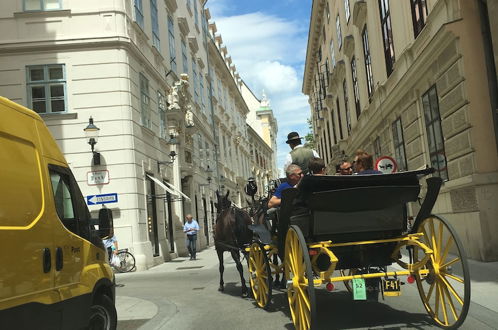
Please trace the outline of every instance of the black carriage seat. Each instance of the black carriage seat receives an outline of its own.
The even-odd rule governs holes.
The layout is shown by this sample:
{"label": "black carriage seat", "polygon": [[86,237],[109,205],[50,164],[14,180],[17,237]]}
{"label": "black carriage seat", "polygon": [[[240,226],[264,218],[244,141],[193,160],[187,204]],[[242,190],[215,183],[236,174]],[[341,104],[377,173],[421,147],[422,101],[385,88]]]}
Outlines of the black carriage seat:
{"label": "black carriage seat", "polygon": [[[356,176],[305,176],[297,187],[283,192],[281,205],[280,220],[282,227],[294,224],[299,226],[308,242],[314,242],[330,240],[334,243],[355,242],[367,240],[377,240],[398,237],[402,234],[406,220],[406,203],[417,200],[420,189],[419,178],[433,172],[433,168],[425,170],[405,172],[393,174]],[[339,260],[335,269],[346,269],[390,265],[393,261],[391,256],[397,242],[368,245],[350,245],[331,248]],[[285,238],[279,235],[279,242],[282,247]],[[433,204],[429,203],[426,208],[429,213]]]}
{"label": "black carriage seat", "polygon": [[303,178],[298,187],[298,193],[294,201],[282,199],[282,208],[286,208],[288,203],[292,204],[292,213],[289,217],[289,224],[297,224],[302,230],[305,237],[320,240],[326,240],[331,239],[336,242],[397,237],[405,229],[406,217],[406,203],[416,201],[420,192],[419,177],[428,174],[427,170],[382,175],[348,176],[307,176]]}

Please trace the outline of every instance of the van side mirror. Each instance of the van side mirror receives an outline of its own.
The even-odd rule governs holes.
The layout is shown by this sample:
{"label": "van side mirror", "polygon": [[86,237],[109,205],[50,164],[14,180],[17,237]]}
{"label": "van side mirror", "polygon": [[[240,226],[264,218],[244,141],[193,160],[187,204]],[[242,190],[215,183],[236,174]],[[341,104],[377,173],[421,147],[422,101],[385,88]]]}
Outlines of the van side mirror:
{"label": "van side mirror", "polygon": [[112,210],[107,208],[103,208],[99,210],[98,226],[99,224],[99,236],[100,238],[104,238],[109,236],[113,230],[113,221]]}

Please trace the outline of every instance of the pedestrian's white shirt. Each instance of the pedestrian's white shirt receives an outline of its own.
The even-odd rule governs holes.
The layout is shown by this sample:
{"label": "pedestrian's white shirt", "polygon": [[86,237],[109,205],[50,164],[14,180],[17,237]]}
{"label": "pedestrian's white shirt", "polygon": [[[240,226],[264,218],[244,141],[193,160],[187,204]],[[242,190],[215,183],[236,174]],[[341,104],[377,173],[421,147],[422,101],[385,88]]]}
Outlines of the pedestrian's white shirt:
{"label": "pedestrian's white shirt", "polygon": [[[284,165],[284,172],[285,174],[287,168],[291,163],[292,165],[292,157],[290,153],[290,151],[287,155],[285,164]],[[319,154],[314,150],[312,150],[315,158],[320,158]],[[299,148],[304,146],[301,144],[299,145],[298,145],[293,149]]]}

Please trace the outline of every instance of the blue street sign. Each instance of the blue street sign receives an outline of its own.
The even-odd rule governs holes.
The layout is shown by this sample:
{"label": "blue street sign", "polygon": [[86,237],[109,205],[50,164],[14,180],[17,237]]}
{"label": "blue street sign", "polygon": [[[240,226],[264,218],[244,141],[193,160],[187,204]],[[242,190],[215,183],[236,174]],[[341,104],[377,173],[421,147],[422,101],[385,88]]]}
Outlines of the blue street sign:
{"label": "blue street sign", "polygon": [[92,195],[86,196],[88,206],[89,205],[94,205],[101,204],[114,203],[118,202],[118,194],[116,193],[109,193],[111,194]]}

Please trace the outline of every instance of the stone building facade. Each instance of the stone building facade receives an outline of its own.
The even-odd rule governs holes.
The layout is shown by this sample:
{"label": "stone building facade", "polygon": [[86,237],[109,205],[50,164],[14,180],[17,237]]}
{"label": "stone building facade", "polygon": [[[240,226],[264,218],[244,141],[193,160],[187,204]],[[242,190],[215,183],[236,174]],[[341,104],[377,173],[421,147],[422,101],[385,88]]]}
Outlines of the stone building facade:
{"label": "stone building facade", "polygon": [[[212,244],[215,215],[216,189],[227,189],[243,192],[243,183],[251,175],[249,143],[246,120],[249,110],[241,95],[242,81],[213,28],[209,11],[201,0],[128,0],[109,3],[98,1],[49,1],[7,0],[0,3],[0,30],[12,32],[0,34],[0,95],[33,109],[41,115],[62,149],[85,196],[117,194],[117,200],[104,204],[113,210],[115,231],[120,247],[130,249],[136,257],[138,269],[145,269],[180,255],[186,255],[185,238],[182,228],[185,215],[190,212],[199,222],[201,229],[197,239],[201,249]],[[101,131],[95,148],[100,156],[100,162],[95,162],[83,132],[91,116]],[[91,212],[95,215],[103,205],[89,205]],[[99,174],[104,180],[94,180]]]}
{"label": "stone building facade", "polygon": [[[498,192],[497,113],[497,86],[498,24],[490,18],[498,15],[498,6],[495,1],[475,0],[426,0],[394,1],[314,0],[313,4],[303,85],[303,92],[308,95],[312,111],[315,140],[331,171],[342,158],[351,159],[356,149],[365,149],[376,157],[387,155],[395,158],[400,171],[413,170],[429,165],[435,168],[444,181],[434,212],[448,218],[459,233],[470,257],[484,261],[498,260],[498,244],[493,236],[498,230],[498,208],[495,197]],[[417,206],[412,204],[412,212],[416,212]]]}

